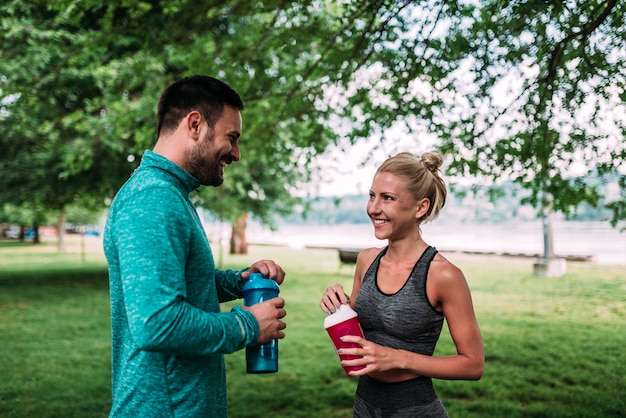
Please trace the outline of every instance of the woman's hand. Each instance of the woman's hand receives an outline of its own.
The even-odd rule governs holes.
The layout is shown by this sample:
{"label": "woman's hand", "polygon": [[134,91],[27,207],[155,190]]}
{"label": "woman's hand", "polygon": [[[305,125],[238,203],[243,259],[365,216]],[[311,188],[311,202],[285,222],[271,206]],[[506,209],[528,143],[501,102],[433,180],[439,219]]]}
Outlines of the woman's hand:
{"label": "woman's hand", "polygon": [[397,350],[377,344],[357,336],[344,336],[341,341],[355,343],[361,346],[360,348],[343,348],[338,350],[341,355],[348,355],[363,356],[359,359],[341,361],[343,366],[365,366],[365,368],[355,371],[349,373],[353,376],[359,376],[377,372],[384,372],[394,369],[398,367],[395,362]]}
{"label": "woman's hand", "polygon": [[334,284],[336,285],[329,286],[324,294],[320,303],[320,307],[325,313],[330,314],[334,313],[339,308],[340,304],[350,304],[350,299],[345,293],[343,287],[339,284]]}

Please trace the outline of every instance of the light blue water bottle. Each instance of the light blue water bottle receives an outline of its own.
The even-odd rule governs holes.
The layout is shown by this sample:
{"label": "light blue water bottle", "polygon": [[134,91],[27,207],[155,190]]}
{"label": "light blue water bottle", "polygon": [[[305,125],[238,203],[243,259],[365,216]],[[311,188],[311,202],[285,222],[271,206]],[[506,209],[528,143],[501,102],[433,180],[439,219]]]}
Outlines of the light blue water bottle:
{"label": "light blue water bottle", "polygon": [[[247,373],[252,373],[256,374],[263,373],[274,373],[278,371],[278,340],[274,339],[266,343],[262,344],[252,343],[246,347],[246,361]],[[244,306],[249,306],[278,297],[279,293],[279,286],[275,281],[264,277],[259,273],[251,273],[243,287],[244,301]]]}

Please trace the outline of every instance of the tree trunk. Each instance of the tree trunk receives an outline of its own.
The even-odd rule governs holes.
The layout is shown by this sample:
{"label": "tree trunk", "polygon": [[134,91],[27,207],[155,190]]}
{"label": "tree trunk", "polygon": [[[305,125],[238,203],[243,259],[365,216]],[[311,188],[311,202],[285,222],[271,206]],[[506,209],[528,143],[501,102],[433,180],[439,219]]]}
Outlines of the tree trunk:
{"label": "tree trunk", "polygon": [[66,228],[65,221],[65,214],[63,210],[59,212],[57,229],[58,239],[57,247],[59,252],[66,252],[65,241],[65,232]]}
{"label": "tree trunk", "polygon": [[544,247],[543,257],[534,264],[534,272],[535,276],[546,277],[559,277],[565,274],[567,270],[566,258],[556,258],[553,249],[553,235],[551,218],[553,210],[552,199],[549,198],[545,200],[542,212],[542,216]]}
{"label": "tree trunk", "polygon": [[39,228],[39,224],[38,222],[34,222],[32,226],[33,234],[33,242],[34,244],[38,244],[40,243]]}
{"label": "tree trunk", "polygon": [[555,258],[554,251],[553,241],[552,218],[552,204],[550,199],[545,204],[542,211],[543,238],[544,249],[543,250],[543,260],[550,260]]}
{"label": "tree trunk", "polygon": [[246,238],[246,230],[248,217],[247,213],[233,220],[232,229],[230,243],[230,254],[248,254],[248,244]]}
{"label": "tree trunk", "polygon": [[553,242],[553,234],[550,213],[543,215],[542,219],[543,229],[543,245],[544,243],[543,257],[546,261],[554,258]]}

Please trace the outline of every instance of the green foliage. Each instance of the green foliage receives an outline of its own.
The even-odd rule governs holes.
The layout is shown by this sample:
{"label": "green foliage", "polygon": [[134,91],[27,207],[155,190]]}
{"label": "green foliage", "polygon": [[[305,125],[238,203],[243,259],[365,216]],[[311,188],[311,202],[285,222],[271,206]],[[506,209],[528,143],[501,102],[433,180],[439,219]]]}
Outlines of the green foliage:
{"label": "green foliage", "polygon": [[98,210],[92,210],[81,205],[72,205],[65,208],[65,221],[69,224],[84,226],[93,225],[97,225],[99,220],[102,215],[102,211]]}
{"label": "green foliage", "polygon": [[51,222],[53,219],[47,211],[40,207],[39,208],[31,206],[28,207],[18,206],[8,203],[0,206],[0,223],[12,225],[17,225],[26,227],[30,227],[34,224],[41,225]]}
{"label": "green foliage", "polygon": [[[613,216],[610,221],[614,227],[622,220],[626,219],[626,175],[622,175],[619,179],[620,190],[620,194],[619,198],[606,204],[613,212]],[[626,229],[625,226],[622,230]]]}
{"label": "green foliage", "polygon": [[[437,118],[437,130],[443,141],[443,151],[452,155],[450,173],[459,176],[480,175],[496,182],[511,180],[532,192],[528,201],[539,210],[551,205],[553,209],[569,216],[581,202],[596,206],[600,201],[597,185],[584,181],[571,181],[572,169],[581,166],[589,172],[596,170],[601,174],[615,174],[626,162],[624,100],[620,95],[626,83],[626,57],[623,53],[623,46],[626,41],[626,3],[615,0],[571,1],[564,2],[490,0],[481,3],[463,25],[452,25],[448,38],[451,44],[466,51],[457,58],[469,69],[451,80],[451,89],[445,92],[450,103]],[[616,218],[625,219],[614,206]]]}
{"label": "green foliage", "polygon": [[[415,18],[415,5],[408,1],[322,2],[298,1],[276,2],[173,2],[128,0],[122,3],[58,0],[53,2],[13,0],[0,5],[0,49],[4,52],[0,70],[0,142],[7,152],[0,160],[2,171],[10,174],[0,180],[5,200],[17,203],[37,201],[48,207],[60,208],[87,196],[101,202],[106,195],[110,197],[138,163],[138,156],[154,142],[154,111],[159,94],[170,81],[194,73],[207,73],[223,79],[239,91],[245,103],[241,161],[229,168],[223,190],[203,190],[198,197],[199,203],[230,220],[248,211],[268,224],[274,215],[288,214],[298,201],[294,192],[315,173],[311,161],[341,137],[352,143],[390,125],[404,113],[418,111],[429,114],[428,107],[407,88],[411,80],[422,75],[432,81],[446,71],[433,69],[437,61],[424,68],[424,57],[437,53],[439,42],[422,35],[415,37],[406,35]],[[375,79],[364,75],[373,65],[380,69]],[[407,105],[397,107],[398,99]]]}
{"label": "green foliage", "polygon": [[105,193],[110,193],[118,185],[120,172],[128,173],[125,158],[122,165],[104,141],[100,141],[102,132],[97,125],[86,128],[85,116],[100,111],[92,105],[102,94],[97,81],[97,63],[105,46],[91,43],[98,38],[91,27],[79,31],[71,25],[71,20],[67,13],[58,13],[44,2],[34,1],[4,2],[0,7],[2,35],[0,41],[3,58],[0,65],[2,102],[2,112],[0,116],[0,142],[5,152],[1,161],[3,175],[1,180],[0,197],[4,201],[20,204],[40,205],[48,209],[59,210],[75,201],[90,204],[96,199],[102,206]]}
{"label": "green foliage", "polygon": [[[596,206],[601,196],[592,184],[568,181],[570,169],[580,163],[610,175],[626,162],[624,106],[625,58],[621,48],[626,41],[625,3],[615,0],[553,2],[488,0],[480,3],[432,0],[308,1],[203,1],[127,0],[123,2],[10,0],[0,3],[0,139],[0,201],[59,209],[71,203],[100,205],[117,190],[155,140],[155,110],[158,96],[166,85],[183,76],[201,72],[216,76],[231,84],[245,100],[242,160],[228,169],[226,182],[219,190],[203,189],[197,196],[198,203],[229,221],[247,212],[266,223],[291,212],[299,202],[298,188],[318,175],[311,163],[331,145],[350,146],[365,138],[381,137],[380,152],[396,152],[395,138],[386,135],[391,126],[412,134],[428,130],[439,135],[442,151],[449,156],[450,175],[514,181],[531,191],[529,201],[539,209],[547,204],[569,215],[581,203]],[[611,206],[616,223],[625,216],[618,203]]]}
{"label": "green foliage", "polygon": [[[55,211],[51,211],[40,206],[38,207],[32,204],[25,204],[18,206],[8,203],[0,206],[0,224],[13,225],[24,227],[37,227],[46,225],[54,225],[60,228],[59,221],[59,213]],[[73,203],[65,207],[63,213],[67,224],[85,226],[98,224],[98,220],[102,215],[102,209],[94,209],[82,204]]]}

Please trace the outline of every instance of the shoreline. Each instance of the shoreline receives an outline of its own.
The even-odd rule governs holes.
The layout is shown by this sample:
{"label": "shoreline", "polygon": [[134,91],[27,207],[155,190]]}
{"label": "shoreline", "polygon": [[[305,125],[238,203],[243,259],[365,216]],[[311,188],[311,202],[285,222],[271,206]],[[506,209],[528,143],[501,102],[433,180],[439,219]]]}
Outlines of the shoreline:
{"label": "shoreline", "polygon": [[[443,253],[451,253],[514,257],[533,259],[543,259],[543,234],[541,222],[525,222],[505,224],[427,224],[422,227],[424,239]],[[387,241],[376,239],[372,231],[371,224],[301,225],[280,225],[278,229],[273,231],[260,225],[250,224],[247,233],[249,244],[274,244],[300,248],[362,249],[369,247],[384,247]],[[555,257],[573,261],[580,261],[611,265],[626,265],[626,234],[603,223],[589,223],[555,222],[553,229],[553,253]],[[206,233],[214,243],[219,238],[222,231],[230,232],[230,228],[220,231],[217,225],[210,225]],[[222,240],[228,241],[229,237],[222,234]]]}

